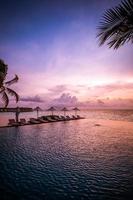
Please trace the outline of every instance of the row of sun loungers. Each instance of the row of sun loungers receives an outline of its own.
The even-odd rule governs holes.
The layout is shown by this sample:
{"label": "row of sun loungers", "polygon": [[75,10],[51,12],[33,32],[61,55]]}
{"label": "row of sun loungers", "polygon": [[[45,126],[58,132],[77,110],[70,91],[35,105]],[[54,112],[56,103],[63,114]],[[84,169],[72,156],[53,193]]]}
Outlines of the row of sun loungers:
{"label": "row of sun loungers", "polygon": [[36,124],[47,123],[52,122],[65,121],[74,120],[83,119],[83,117],[78,116],[80,115],[74,116],[73,114],[70,118],[70,116],[62,116],[52,115],[54,116],[50,115],[52,116],[43,116],[36,119],[37,118],[30,118],[29,121],[25,121],[27,120],[25,118],[21,118],[19,122],[16,122],[15,119],[9,119],[9,121],[8,125],[11,126],[20,126],[25,125]]}

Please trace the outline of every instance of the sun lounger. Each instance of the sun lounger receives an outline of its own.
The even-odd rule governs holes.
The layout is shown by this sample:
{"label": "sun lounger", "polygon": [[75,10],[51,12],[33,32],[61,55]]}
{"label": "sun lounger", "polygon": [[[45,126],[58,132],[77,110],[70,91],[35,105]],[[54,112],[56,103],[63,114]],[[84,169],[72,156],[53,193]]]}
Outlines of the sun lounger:
{"label": "sun lounger", "polygon": [[20,124],[16,122],[15,119],[9,119],[9,121],[8,125],[14,126],[18,126]]}
{"label": "sun lounger", "polygon": [[40,124],[40,123],[37,119],[33,118],[30,118],[29,123],[34,124]]}
{"label": "sun lounger", "polygon": [[66,117],[62,116],[60,116],[60,120],[61,119],[65,121],[66,119]]}
{"label": "sun lounger", "polygon": [[54,122],[58,120],[52,119],[52,117],[50,116],[46,116],[46,120],[50,121],[48,122]]}
{"label": "sun lounger", "polygon": [[52,116],[52,120],[53,119],[57,121],[62,121],[62,119],[58,116],[54,115],[56,116]]}
{"label": "sun lounger", "polygon": [[47,123],[48,121],[49,120],[45,120],[41,117],[40,116],[37,120],[42,123]]}
{"label": "sun lounger", "polygon": [[78,119],[76,116],[72,115],[72,119],[76,119],[74,120]]}
{"label": "sun lounger", "polygon": [[71,117],[67,115],[66,118],[68,120],[72,120],[72,118]]}
{"label": "sun lounger", "polygon": [[20,121],[20,125],[25,125],[29,123],[27,122],[26,122],[25,118],[21,118]]}

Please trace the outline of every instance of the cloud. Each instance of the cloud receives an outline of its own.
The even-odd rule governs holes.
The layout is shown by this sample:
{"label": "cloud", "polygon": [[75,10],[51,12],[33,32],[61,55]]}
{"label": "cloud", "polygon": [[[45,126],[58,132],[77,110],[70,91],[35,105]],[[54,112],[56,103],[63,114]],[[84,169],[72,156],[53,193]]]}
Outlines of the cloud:
{"label": "cloud", "polygon": [[117,107],[121,108],[123,107],[127,108],[133,106],[133,83],[131,82],[116,82],[107,84],[99,85],[94,85],[96,86],[90,85],[84,85],[76,84],[78,85],[66,84],[62,84],[56,85],[49,87],[44,87],[43,90],[39,90],[39,87],[34,93],[38,94],[34,96],[30,93],[31,89],[30,88],[29,93],[25,94],[20,100],[20,104],[29,105],[37,105],[39,104],[42,108],[52,106],[61,106],[59,107],[67,106],[65,107],[77,106],[85,108],[101,108],[110,107],[108,108]]}
{"label": "cloud", "polygon": [[106,106],[112,108],[118,108],[116,109],[120,108],[124,109],[125,108],[131,108],[132,110],[133,104],[133,99],[131,98],[116,98],[108,100],[107,99],[104,101]]}
{"label": "cloud", "polygon": [[133,107],[133,99],[129,98],[125,99],[127,98],[116,98],[112,99],[106,98],[104,99],[98,99],[90,100],[76,103],[78,104],[76,105],[80,108],[85,109],[102,109],[106,108],[111,109],[132,109]]}
{"label": "cloud", "polygon": [[108,84],[100,86],[95,86],[99,89],[103,89],[109,91],[107,92],[111,92],[115,90],[119,90],[123,89],[121,90],[126,89],[133,89],[133,83],[129,83],[119,82],[115,82],[117,83]]}
{"label": "cloud", "polygon": [[73,106],[78,103],[78,100],[76,96],[73,96],[69,93],[63,93],[60,97],[52,100],[51,103],[55,105],[60,105],[69,106]]}
{"label": "cloud", "polygon": [[129,82],[116,82],[114,83],[106,84],[102,85],[90,86],[88,88],[88,93],[89,97],[93,98],[91,99],[104,98],[109,98],[113,96],[115,96],[115,98],[119,98],[120,97],[125,98],[126,96],[129,97],[129,94],[131,98],[133,95],[131,95],[133,92],[133,83]]}
{"label": "cloud", "polygon": [[64,84],[62,85],[57,85],[53,87],[49,88],[48,89],[48,94],[47,95],[51,97],[52,95],[52,97],[56,97],[64,93],[69,93],[75,95],[77,95],[80,91],[79,92],[79,87],[77,86],[72,85],[68,84]]}
{"label": "cloud", "polygon": [[48,89],[48,91],[52,93],[57,95],[58,94],[64,92],[66,89],[67,91],[67,86],[65,85],[56,85],[56,86]]}
{"label": "cloud", "polygon": [[20,99],[20,101],[29,102],[43,103],[44,101],[45,100],[41,99],[41,96],[40,98],[37,94],[36,96],[30,97],[24,97]]}

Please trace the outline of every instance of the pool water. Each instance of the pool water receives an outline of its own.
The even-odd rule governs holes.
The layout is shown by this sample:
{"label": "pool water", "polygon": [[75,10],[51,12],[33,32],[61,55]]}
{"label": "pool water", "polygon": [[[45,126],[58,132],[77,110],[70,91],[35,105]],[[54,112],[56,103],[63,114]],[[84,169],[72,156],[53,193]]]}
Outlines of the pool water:
{"label": "pool water", "polygon": [[118,126],[115,121],[112,121],[113,127],[106,122],[97,127],[94,119],[94,123],[88,119],[37,125],[32,125],[15,128],[0,128],[0,200],[7,200],[13,199],[24,200],[53,200],[72,199],[107,200],[121,200],[132,199],[133,195],[133,129],[129,129],[127,123],[129,122],[123,122]]}

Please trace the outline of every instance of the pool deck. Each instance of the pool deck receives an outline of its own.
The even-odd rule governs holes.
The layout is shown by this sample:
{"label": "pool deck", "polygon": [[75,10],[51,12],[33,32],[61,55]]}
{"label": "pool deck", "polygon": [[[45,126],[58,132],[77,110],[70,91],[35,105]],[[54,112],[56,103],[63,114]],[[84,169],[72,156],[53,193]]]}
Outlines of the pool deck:
{"label": "pool deck", "polygon": [[62,120],[50,121],[44,122],[32,123],[28,122],[24,124],[12,125],[8,125],[0,126],[0,128],[4,128],[17,127],[15,128],[22,126],[33,125],[37,125],[51,123],[60,122],[73,121],[75,120],[86,119],[83,117],[75,119],[71,119],[67,120],[69,119]]}

